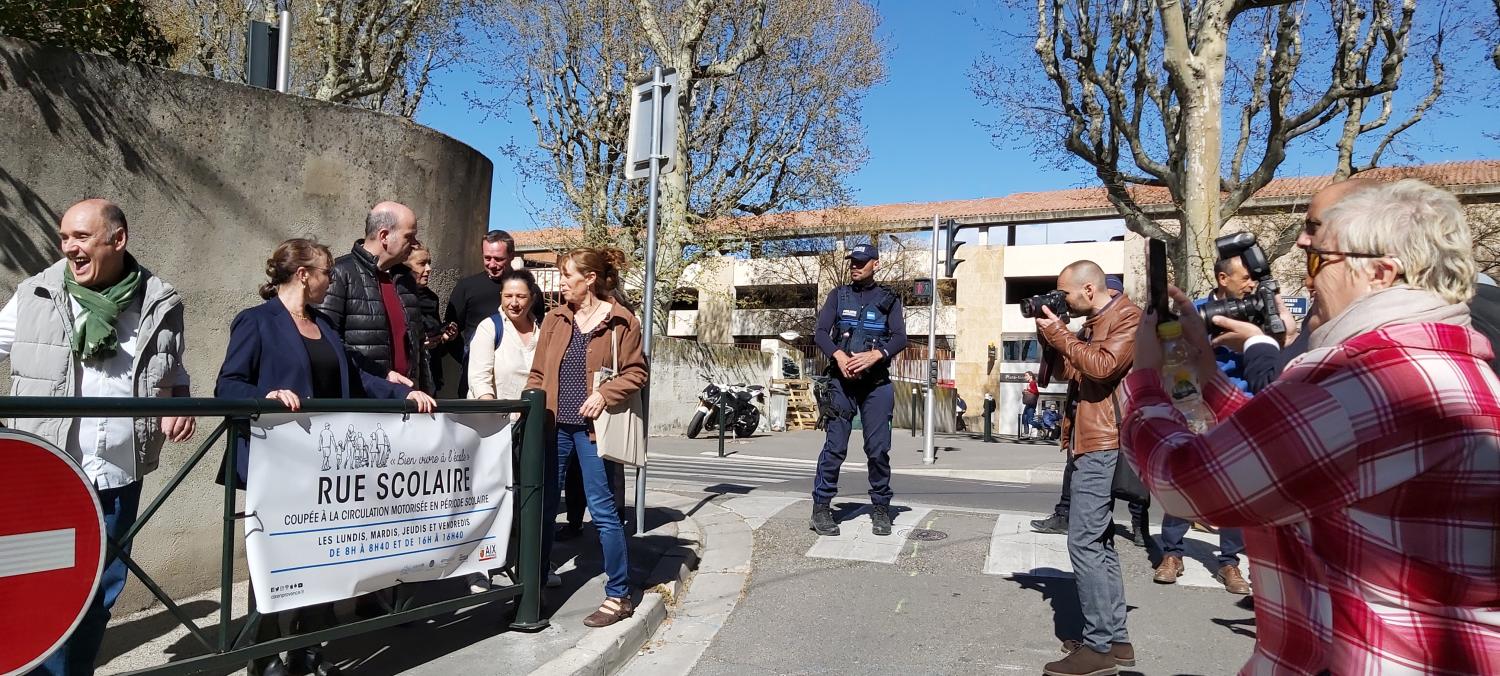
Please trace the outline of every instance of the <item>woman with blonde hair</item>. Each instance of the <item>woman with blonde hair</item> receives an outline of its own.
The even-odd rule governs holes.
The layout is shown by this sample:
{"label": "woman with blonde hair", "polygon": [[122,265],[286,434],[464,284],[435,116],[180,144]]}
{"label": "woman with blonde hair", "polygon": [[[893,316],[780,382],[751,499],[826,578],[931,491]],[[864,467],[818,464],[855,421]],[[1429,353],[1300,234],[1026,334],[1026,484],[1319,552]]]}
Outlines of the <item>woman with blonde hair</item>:
{"label": "woman with blonde hair", "polygon": [[[611,475],[623,474],[621,467],[598,456],[591,422],[608,407],[620,403],[647,384],[648,372],[642,349],[642,326],[624,302],[619,274],[625,262],[623,253],[613,248],[579,248],[560,259],[563,304],[548,312],[543,321],[526,387],[546,390],[550,442],[555,452],[555,474],[548,479],[545,504],[544,555],[550,556],[561,481],[565,481],[569,459],[576,455],[582,471],[589,512],[600,537],[607,580],[604,603],[583,622],[590,627],[606,627],[633,614],[626,541]],[[595,389],[596,373],[601,384]]]}

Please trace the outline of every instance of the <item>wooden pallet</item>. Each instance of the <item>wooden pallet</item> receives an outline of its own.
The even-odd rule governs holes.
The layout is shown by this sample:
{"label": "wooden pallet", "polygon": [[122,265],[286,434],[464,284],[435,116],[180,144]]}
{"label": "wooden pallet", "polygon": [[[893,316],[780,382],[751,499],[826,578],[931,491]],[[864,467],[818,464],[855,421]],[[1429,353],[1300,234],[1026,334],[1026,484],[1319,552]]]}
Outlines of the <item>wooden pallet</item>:
{"label": "wooden pallet", "polygon": [[812,392],[812,382],[807,379],[772,379],[772,385],[785,387],[788,392],[788,398],[786,420],[786,427],[787,431],[798,430],[815,430],[818,419],[818,411],[817,404]]}

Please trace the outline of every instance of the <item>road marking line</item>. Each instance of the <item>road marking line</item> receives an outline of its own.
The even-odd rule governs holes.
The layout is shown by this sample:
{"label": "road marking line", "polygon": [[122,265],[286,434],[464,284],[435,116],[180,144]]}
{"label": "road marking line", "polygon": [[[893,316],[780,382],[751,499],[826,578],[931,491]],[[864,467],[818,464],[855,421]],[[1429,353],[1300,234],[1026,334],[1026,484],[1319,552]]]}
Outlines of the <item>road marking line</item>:
{"label": "road marking line", "polygon": [[[1029,521],[1045,515],[1013,513],[999,513],[996,518],[984,567],[984,574],[1006,576],[1023,575],[1069,578],[1074,576],[1067,548],[1067,535],[1037,533],[1031,530]],[[1216,535],[1190,531],[1185,541],[1184,572],[1178,579],[1177,585],[1190,587],[1221,588],[1221,583],[1214,579],[1214,572],[1199,560],[1214,561],[1213,552],[1217,550]],[[1137,550],[1121,537],[1115,541],[1121,547],[1120,555],[1125,556]]]}
{"label": "road marking line", "polygon": [[53,570],[72,568],[75,564],[76,531],[72,528],[0,536],[0,577],[16,576]]}
{"label": "road marking line", "polygon": [[924,508],[915,508],[893,514],[893,533],[887,536],[877,536],[872,533],[868,506],[862,508],[840,524],[841,533],[837,536],[819,536],[817,541],[805,555],[809,557],[867,561],[879,563],[894,563],[907,543],[906,536],[931,510]]}

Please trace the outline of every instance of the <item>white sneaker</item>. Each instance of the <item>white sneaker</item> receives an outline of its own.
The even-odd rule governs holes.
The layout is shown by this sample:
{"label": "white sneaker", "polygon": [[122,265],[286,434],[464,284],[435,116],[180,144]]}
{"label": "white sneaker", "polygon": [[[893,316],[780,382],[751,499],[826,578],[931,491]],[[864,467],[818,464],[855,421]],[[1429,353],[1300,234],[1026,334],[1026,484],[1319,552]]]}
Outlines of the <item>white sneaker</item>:
{"label": "white sneaker", "polygon": [[492,590],[492,586],[490,578],[487,574],[481,573],[474,573],[466,576],[471,593],[477,594]]}

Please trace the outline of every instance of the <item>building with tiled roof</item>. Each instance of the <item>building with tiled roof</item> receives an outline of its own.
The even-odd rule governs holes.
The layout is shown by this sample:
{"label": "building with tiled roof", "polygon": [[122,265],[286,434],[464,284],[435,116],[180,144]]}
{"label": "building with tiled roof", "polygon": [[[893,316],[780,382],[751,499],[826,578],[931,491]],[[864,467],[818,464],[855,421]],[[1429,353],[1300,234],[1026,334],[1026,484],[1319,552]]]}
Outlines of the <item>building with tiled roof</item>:
{"label": "building with tiled roof", "polygon": [[[925,346],[930,318],[935,329],[939,376],[970,402],[982,401],[983,393],[996,395],[998,433],[1015,433],[1023,371],[1036,369],[1035,323],[1020,314],[1021,299],[1055,288],[1055,275],[1066,263],[1087,258],[1123,280],[1128,294],[1138,299],[1145,292],[1143,239],[1128,230],[1101,188],[1076,188],[975,199],[876,205],[793,212],[738,219],[724,226],[767,240],[797,240],[794,251],[769,245],[718,259],[712,265],[693,265],[680,285],[685,298],[670,309],[668,335],[704,343],[755,346],[790,329],[800,334],[796,345],[811,356],[811,318],[844,268],[840,248],[876,235],[882,254],[880,279],[901,287],[930,274],[931,254],[926,240],[934,215],[958,220],[965,244],[956,255],[965,262],[936,286],[942,301],[934,313],[925,306],[907,305],[906,324],[916,343],[893,372],[922,379],[927,371]],[[1363,175],[1384,181],[1410,177],[1447,187],[1473,208],[1500,210],[1500,161],[1485,160],[1378,169]],[[1260,230],[1262,238],[1281,227],[1296,226],[1311,195],[1331,182],[1330,176],[1273,179],[1241,208],[1229,227]],[[554,229],[515,233],[519,250],[541,266],[552,262],[550,247],[564,247],[578,239],[578,231]],[[1152,215],[1169,222],[1176,217],[1165,189],[1141,187],[1134,190],[1135,199]],[[1301,254],[1294,249],[1274,266],[1287,296],[1301,295]],[[884,235],[911,234],[900,242]],[[818,362],[814,355],[805,366],[816,369]]]}
{"label": "building with tiled roof", "polygon": [[[960,224],[994,226],[1118,218],[1118,213],[1109,202],[1102,186],[1039,192],[1015,193],[1001,197],[843,207],[771,214],[734,220],[735,229],[746,232],[754,231],[769,239],[828,235],[855,229],[859,231],[907,232],[927,228],[934,214],[958,220]],[[1445,187],[1467,200],[1500,201],[1500,160],[1476,160],[1412,166],[1378,168],[1360,175],[1378,180],[1416,178]],[[1329,175],[1275,178],[1243,205],[1239,213],[1246,215],[1285,213],[1303,208],[1312,194],[1333,181]],[[520,252],[541,252],[558,243],[570,242],[579,235],[576,229],[553,228],[515,233]],[[1174,218],[1170,197],[1165,188],[1137,187],[1132,189],[1133,198],[1150,213],[1165,218]]]}

